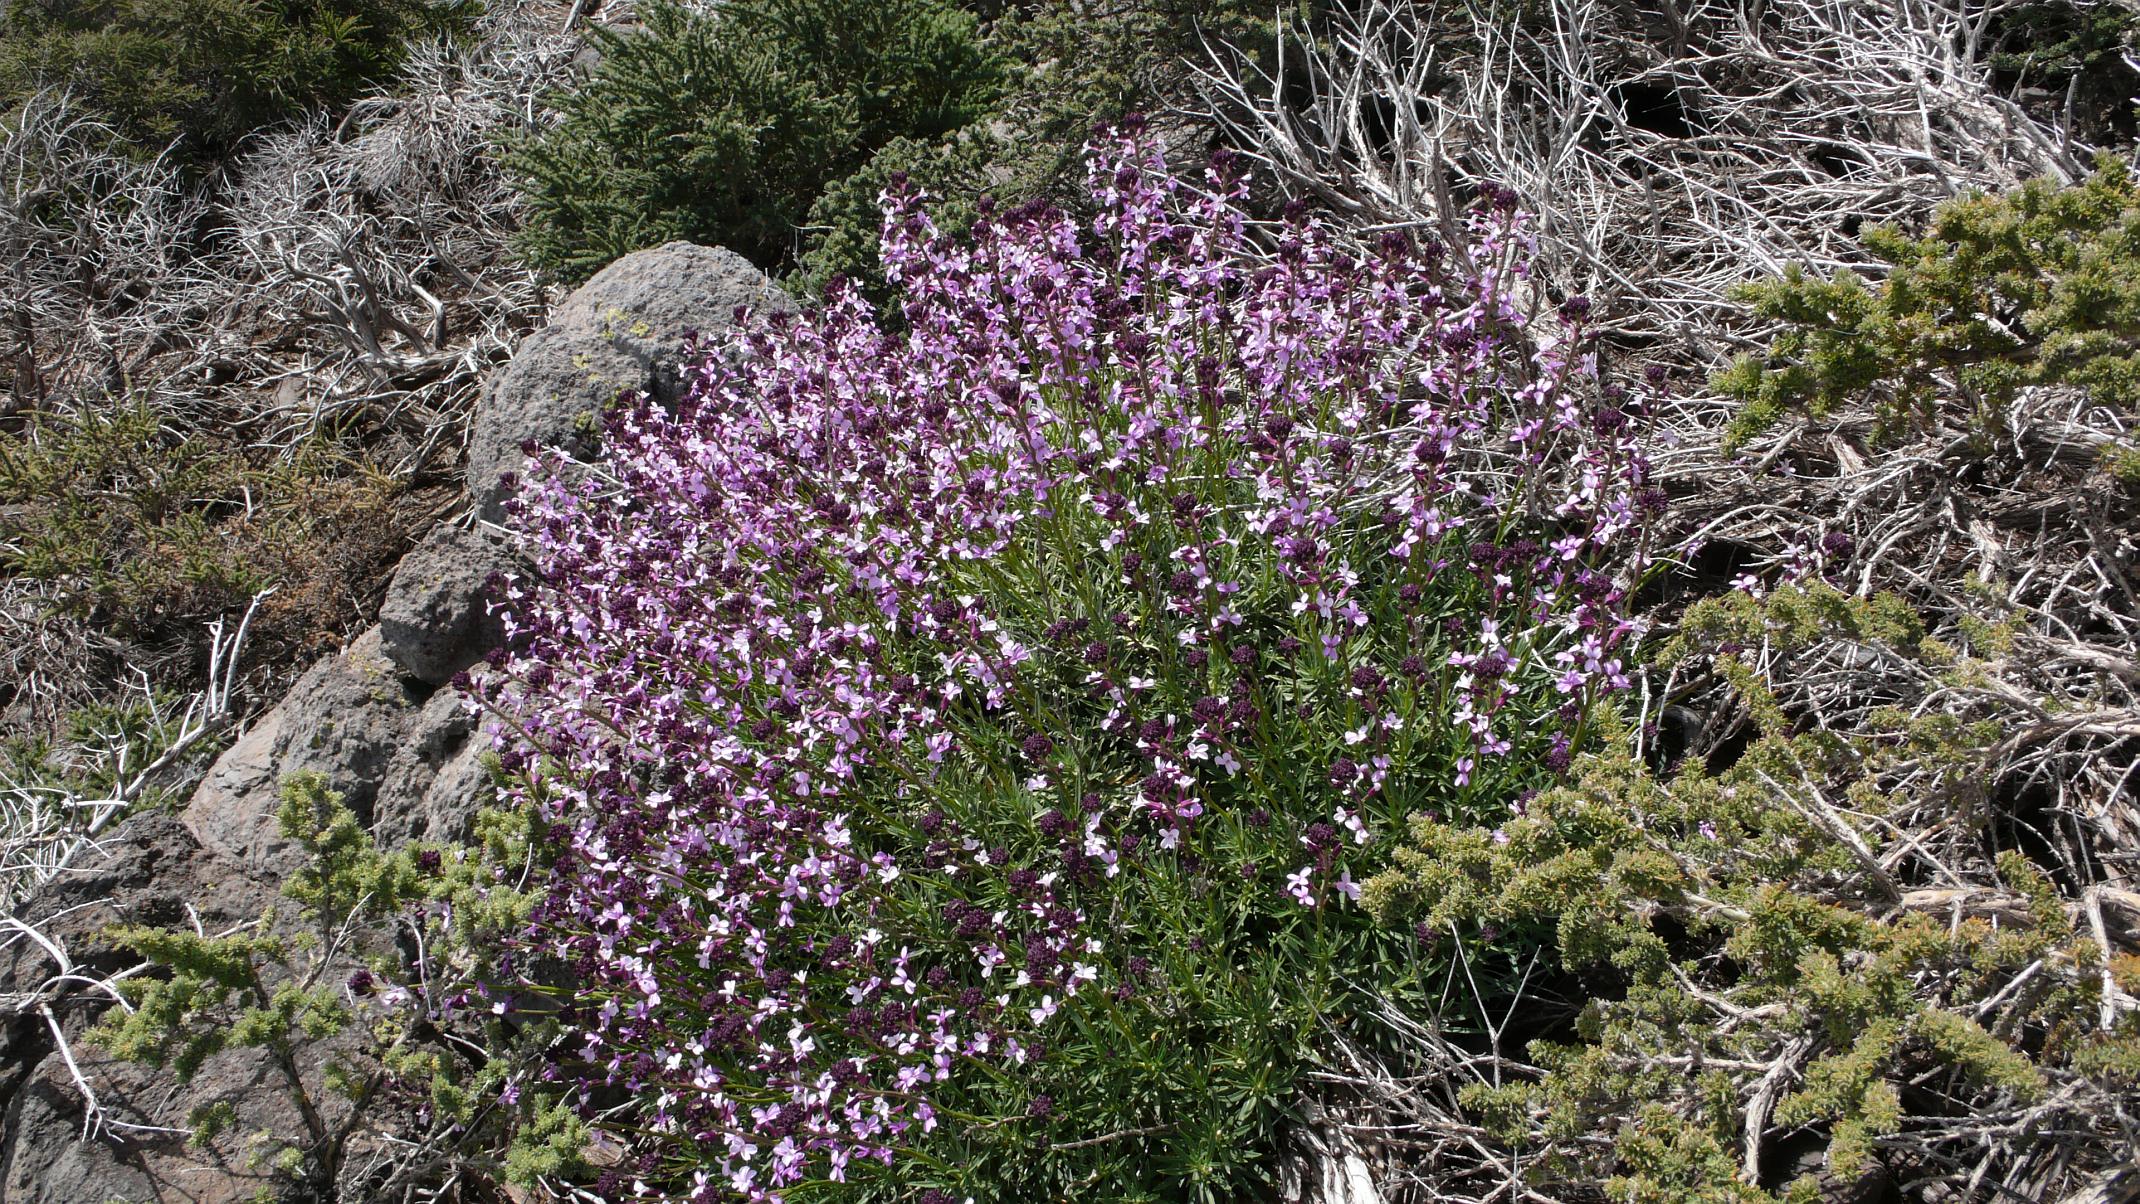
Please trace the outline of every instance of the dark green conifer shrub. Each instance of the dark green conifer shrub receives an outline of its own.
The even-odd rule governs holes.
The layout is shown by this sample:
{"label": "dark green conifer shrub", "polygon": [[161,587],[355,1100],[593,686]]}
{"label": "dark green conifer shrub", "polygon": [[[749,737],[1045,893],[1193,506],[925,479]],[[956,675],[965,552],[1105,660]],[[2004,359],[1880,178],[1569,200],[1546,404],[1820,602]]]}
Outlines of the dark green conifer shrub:
{"label": "dark green conifer shrub", "polygon": [[2026,0],[1993,12],[1985,35],[1992,46],[1985,62],[1993,69],[1992,83],[2001,89],[2034,88],[2055,98],[2058,119],[2069,124],[2077,135],[2100,143],[2113,141],[2118,133],[2129,139],[2133,130],[2133,91],[2140,77],[2125,59],[2140,32],[2140,10],[2123,3],[2082,0]]}
{"label": "dark green conifer shrub", "polygon": [[595,31],[603,60],[581,87],[558,98],[562,120],[509,156],[531,207],[523,249],[532,264],[565,280],[580,280],[625,252],[673,239],[727,245],[768,269],[790,263],[803,239],[802,225],[823,188],[862,167],[877,149],[899,137],[932,141],[980,117],[1001,83],[1002,66],[982,45],[978,20],[946,0],[899,0],[862,6],[829,0],[758,0],[697,8],[675,0],[655,0],[637,28]]}
{"label": "dark green conifer shrub", "polygon": [[1075,209],[1080,203],[1081,146],[1093,125],[1132,112],[1165,111],[1188,88],[1189,64],[1205,62],[1214,51],[1270,62],[1286,22],[1313,29],[1328,7],[1319,0],[1299,0],[1276,6],[1233,0],[1034,0],[1017,6],[970,2],[965,6],[989,19],[986,39],[1006,67],[1006,82],[986,119],[939,139],[905,138],[888,143],[855,174],[829,185],[811,209],[794,283],[797,293],[815,296],[835,277],[857,278],[877,300],[884,296],[877,256],[879,195],[898,171],[938,200],[935,219],[945,231],[964,231],[977,215],[973,203],[982,195],[1043,198]]}
{"label": "dark green conifer shrub", "polygon": [[0,7],[0,109],[10,108],[40,88],[69,88],[126,138],[152,154],[178,138],[186,155],[213,155],[227,150],[250,131],[318,105],[341,102],[393,71],[410,40],[460,28],[478,11],[476,0],[30,0]]}

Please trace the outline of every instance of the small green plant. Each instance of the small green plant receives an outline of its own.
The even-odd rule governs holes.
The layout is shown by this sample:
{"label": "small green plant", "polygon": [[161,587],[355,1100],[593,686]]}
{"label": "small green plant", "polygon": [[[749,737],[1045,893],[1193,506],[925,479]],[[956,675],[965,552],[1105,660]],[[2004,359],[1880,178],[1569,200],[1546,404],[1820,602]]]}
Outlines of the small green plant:
{"label": "small green plant", "polygon": [[1758,316],[1783,324],[1765,355],[1743,357],[1713,383],[1742,406],[1728,438],[1735,447],[1796,412],[1821,421],[1862,402],[1873,406],[1876,440],[1956,426],[1983,441],[2003,430],[2019,391],[2032,386],[2073,386],[2095,403],[2128,415],[2140,410],[2140,197],[2129,166],[2107,157],[2088,180],[2068,188],[2038,179],[2005,196],[1975,196],[1943,205],[1920,238],[1883,226],[1866,231],[1865,246],[1890,269],[1876,285],[1848,272],[1823,280],[1790,268],[1781,279],[1750,285],[1740,294]]}
{"label": "small green plant", "polygon": [[[304,1126],[296,1141],[261,1153],[266,1161],[317,1187],[331,1187],[360,1114],[352,1108],[339,1117],[330,1112],[323,1087],[361,1103],[379,1085],[380,1075],[343,1055],[331,1055],[323,1072],[309,1074],[299,1059],[300,1048],[335,1037],[351,1027],[356,1018],[341,974],[356,951],[351,945],[367,923],[393,914],[421,893],[414,857],[380,855],[336,793],[317,775],[298,775],[285,782],[278,819],[282,834],[300,843],[308,863],[285,884],[284,893],[296,906],[295,923],[272,908],[244,931],[218,934],[134,925],[117,928],[114,937],[166,972],[163,978],[132,979],[124,989],[131,1007],[109,1013],[94,1037],[113,1056],[171,1070],[180,1084],[190,1082],[214,1055],[233,1049],[262,1049]],[[199,1136],[219,1133],[236,1119],[228,1107],[211,1106],[191,1119]]]}
{"label": "small green plant", "polygon": [[0,7],[0,111],[44,87],[68,88],[145,153],[154,154],[176,139],[187,156],[212,156],[228,151],[249,132],[316,106],[345,102],[367,84],[391,74],[410,40],[460,28],[476,13],[470,0],[38,0]]}
{"label": "small green plant", "polygon": [[[489,991],[505,936],[525,924],[529,898],[496,881],[499,867],[524,867],[533,832],[523,818],[491,811],[480,817],[473,847],[444,851],[426,846],[382,853],[322,776],[307,772],[284,781],[277,824],[306,857],[282,888],[295,913],[275,907],[241,930],[216,934],[136,925],[116,928],[115,937],[157,967],[160,975],[126,980],[128,1007],[107,1014],[92,1038],[115,1057],[167,1069],[184,1085],[221,1052],[259,1049],[300,1121],[300,1133],[261,1137],[252,1158],[295,1184],[326,1191],[337,1181],[354,1135],[382,1122],[367,1105],[413,1100],[430,1119],[433,1139],[400,1173],[437,1178],[446,1167],[530,1183],[539,1176],[575,1169],[592,1136],[587,1126],[531,1081],[527,1051],[541,1048],[552,1030],[539,1007],[515,1008],[512,997]],[[216,1099],[188,1117],[195,1143],[212,1143],[240,1121],[232,1101]],[[419,966],[408,968],[392,944],[397,931],[413,935],[424,952]]]}
{"label": "small green plant", "polygon": [[517,147],[508,160],[531,207],[522,250],[533,265],[570,282],[582,279],[625,252],[675,239],[728,246],[766,268],[788,264],[804,239],[800,228],[824,187],[861,167],[878,148],[902,136],[931,141],[980,117],[1001,81],[1002,66],[981,45],[977,20],[947,0],[903,0],[862,6],[829,0],[759,0],[702,6],[654,0],[635,29],[594,31],[602,62],[579,88],[558,97],[559,123]]}

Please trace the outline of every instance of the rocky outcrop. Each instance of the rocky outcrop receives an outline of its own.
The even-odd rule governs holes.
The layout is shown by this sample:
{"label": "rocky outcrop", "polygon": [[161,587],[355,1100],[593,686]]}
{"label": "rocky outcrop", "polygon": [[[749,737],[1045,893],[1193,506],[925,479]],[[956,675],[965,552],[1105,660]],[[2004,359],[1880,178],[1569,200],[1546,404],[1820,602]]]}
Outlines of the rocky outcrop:
{"label": "rocky outcrop", "polygon": [[257,873],[281,875],[293,867],[297,850],[277,831],[276,813],[281,781],[297,772],[320,772],[359,816],[368,818],[388,765],[409,735],[410,719],[420,713],[423,699],[383,654],[376,628],[305,673],[278,705],[255,722],[215,763],[182,813],[185,822],[198,841]]}
{"label": "rocky outcrop", "polygon": [[[453,838],[464,833],[489,788],[476,724],[446,683],[495,644],[502,631],[487,610],[486,581],[514,566],[506,541],[481,527],[438,527],[401,561],[390,581],[377,627],[313,668],[216,763],[183,814],[198,840],[260,873],[286,871],[291,851],[274,827],[279,783],[295,771],[320,771],[384,842]],[[725,250],[673,243],[618,259],[558,305],[550,326],[534,334],[489,383],[472,421],[467,480],[480,518],[501,516],[505,474],[520,466],[524,442],[560,448],[578,458],[594,456],[593,417],[623,390],[674,390],[681,345],[689,333],[716,334],[732,326],[739,307],[763,310],[789,304],[769,280],[739,256]]]}
{"label": "rocky outcrop", "polygon": [[793,302],[742,256],[726,249],[674,242],[625,256],[595,275],[562,302],[552,314],[552,328],[591,333],[638,362],[649,375],[645,387],[666,403],[680,396],[679,351],[691,333],[711,334],[732,325],[738,308],[763,311],[789,308]]}
{"label": "rocky outcrop", "polygon": [[[107,998],[83,995],[63,971],[94,979],[125,969],[138,960],[104,934],[115,923],[192,926],[215,933],[258,917],[275,891],[231,859],[198,842],[183,824],[164,812],[142,812],[122,822],[100,841],[99,850],[56,879],[25,907],[20,918],[45,940],[17,940],[0,949],[0,995],[44,998],[45,1011],[29,1010],[0,1035],[0,1100],[7,1101],[0,1127],[0,1200],[12,1204],[74,1204],[110,1201],[191,1201],[209,1204],[248,1199],[273,1182],[263,1169],[246,1166],[245,1133],[295,1131],[298,1122],[284,1092],[267,1088],[271,1070],[260,1051],[242,1050],[216,1055],[182,1087],[167,1073],[109,1059],[82,1038]],[[240,1124],[228,1137],[198,1148],[168,1129],[194,1109],[219,1102],[235,1106]],[[100,1112],[88,1126],[76,1073],[93,1083]]]}
{"label": "rocky outcrop", "polygon": [[502,539],[479,530],[450,524],[436,528],[396,566],[379,613],[380,652],[403,673],[430,686],[440,686],[496,643],[502,631],[487,611],[487,585],[493,576],[511,571],[514,557]]}
{"label": "rocky outcrop", "polygon": [[477,717],[454,691],[442,690],[406,720],[405,733],[382,776],[374,805],[373,835],[387,846],[413,841],[456,841],[468,837],[475,814],[492,800],[493,787],[482,757],[489,744],[480,735]]}
{"label": "rocky outcrop", "polygon": [[[259,918],[300,856],[276,821],[282,781],[301,770],[322,773],[384,845],[463,838],[492,790],[478,718],[449,681],[502,638],[500,624],[488,613],[486,581],[514,564],[506,539],[480,524],[437,528],[403,559],[390,581],[377,626],[313,666],[219,757],[179,814],[143,811],[111,829],[91,855],[33,895],[19,916],[44,939],[0,940],[0,996],[27,1000],[0,1029],[0,1204],[96,1204],[105,1200],[235,1202],[277,1185],[243,1148],[251,1133],[298,1133],[288,1094],[256,1050],[219,1053],[182,1089],[166,1073],[108,1060],[79,1039],[110,999],[81,986],[138,960],[100,934],[118,921],[222,930]],[[594,417],[622,391],[646,389],[673,399],[685,332],[716,333],[731,326],[737,306],[771,309],[787,303],[764,276],[729,252],[677,243],[626,256],[557,306],[552,325],[534,334],[489,382],[471,422],[467,481],[478,519],[502,516],[503,475],[518,468],[529,440],[583,458],[596,454]],[[171,1130],[194,1108],[219,1101],[236,1106],[238,1121],[230,1136],[196,1149]],[[87,1125],[76,1072],[95,1085],[103,1126]],[[299,1059],[315,1066],[327,1050],[315,1046]]]}
{"label": "rocky outcrop", "polygon": [[622,392],[642,386],[647,376],[639,362],[597,337],[574,330],[552,327],[537,332],[524,341],[512,360],[487,382],[470,425],[466,467],[468,488],[481,518],[492,523],[502,519],[507,477],[520,469],[526,443],[559,449],[577,460],[593,454],[595,417]]}
{"label": "rocky outcrop", "polygon": [[482,519],[498,521],[506,492],[500,480],[521,466],[524,442],[558,448],[579,459],[593,454],[596,416],[623,391],[648,390],[663,401],[673,401],[680,391],[681,349],[688,333],[714,334],[733,325],[738,307],[777,311],[793,303],[745,259],[727,250],[674,242],[627,255],[601,271],[555,307],[550,325],[526,340],[511,362],[490,380],[472,420],[468,446],[468,487]]}

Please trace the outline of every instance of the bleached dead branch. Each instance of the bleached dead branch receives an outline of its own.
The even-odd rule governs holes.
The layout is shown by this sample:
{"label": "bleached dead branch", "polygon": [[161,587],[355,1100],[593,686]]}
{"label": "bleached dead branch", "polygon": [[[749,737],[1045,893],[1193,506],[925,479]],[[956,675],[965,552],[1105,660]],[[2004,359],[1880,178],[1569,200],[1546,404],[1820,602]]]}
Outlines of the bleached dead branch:
{"label": "bleached dead branch", "polygon": [[1273,74],[1221,52],[1202,74],[1205,98],[1231,135],[1290,191],[1311,193],[1358,228],[1425,227],[1455,239],[1463,206],[1479,186],[1511,188],[1540,220],[1542,271],[1553,291],[1590,296],[1624,337],[1669,343],[1714,367],[1733,349],[1722,327],[1731,286],[1799,264],[1823,271],[1864,262],[1854,240],[1861,224],[1919,217],[1935,202],[1970,188],[2005,188],[2036,174],[2072,178],[2085,167],[2085,150],[1992,89],[1976,50],[1989,18],[2011,0],[1829,0],[1781,5],[1752,0],[1682,0],[1640,7],[1595,0],[1448,5],[1373,0],[1343,9],[1320,49],[1291,41]]}
{"label": "bleached dead branch", "polygon": [[[262,133],[243,157],[208,179],[164,159],[134,157],[60,93],[39,96],[0,126],[0,421],[30,449],[125,403],[146,409],[168,444],[199,438],[233,448],[261,469],[328,442],[370,472],[435,489],[451,477],[480,374],[538,322],[546,300],[539,282],[508,253],[517,203],[496,162],[496,145],[536,119],[536,97],[565,79],[584,40],[584,16],[560,0],[507,0],[489,5],[469,38],[414,47],[399,78],[340,117]],[[165,679],[199,650],[121,647],[53,603],[71,584],[11,578],[0,586],[0,623],[12,637],[0,657],[0,731],[46,731],[136,664]],[[192,504],[254,511],[259,497],[193,498]]]}
{"label": "bleached dead branch", "polygon": [[152,785],[166,784],[208,739],[232,722],[240,659],[248,626],[272,588],[257,595],[232,630],[220,619],[210,624],[206,685],[177,708],[153,687],[146,675],[137,673],[125,697],[139,711],[138,727],[154,738],[146,742],[122,727],[92,733],[84,745],[70,751],[71,778],[104,784],[100,793],[85,793],[57,781],[0,779],[0,915],[10,915],[25,897],[59,873],[84,850],[94,846],[100,832],[140,800]]}

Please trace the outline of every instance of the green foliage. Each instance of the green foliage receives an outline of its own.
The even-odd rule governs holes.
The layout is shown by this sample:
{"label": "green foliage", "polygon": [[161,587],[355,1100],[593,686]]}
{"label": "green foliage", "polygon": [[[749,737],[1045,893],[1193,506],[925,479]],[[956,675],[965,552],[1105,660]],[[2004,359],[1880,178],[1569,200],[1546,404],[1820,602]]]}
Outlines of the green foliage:
{"label": "green foliage", "polygon": [[1269,58],[1280,18],[1313,17],[1323,6],[1302,2],[1283,12],[1237,0],[1043,0],[1022,6],[916,0],[862,6],[835,0],[732,0],[707,6],[656,0],[636,30],[594,32],[604,60],[581,86],[558,98],[559,124],[518,147],[509,159],[532,209],[522,251],[533,265],[566,281],[578,281],[628,251],[676,239],[729,246],[768,270],[793,270],[795,291],[812,296],[836,276],[876,283],[881,191],[898,171],[940,199],[934,217],[954,233],[971,221],[981,194],[1067,198],[1092,124],[1156,104],[1181,80],[1182,62],[1204,58],[1206,40]]}
{"label": "green foliage", "polygon": [[[1538,1173],[1604,1180],[1611,1199],[1766,1202],[1780,1197],[1743,1177],[1745,1110],[1768,1066],[1783,1065],[1768,1128],[1825,1133],[1827,1174],[1849,1180],[1871,1169],[1878,1140],[1921,1121],[2043,1101],[2053,1081],[2113,1091],[2139,1067],[2140,1022],[2128,1015],[2111,1031],[2096,1030],[2101,988],[2097,945],[2077,935],[2055,883],[2020,850],[2001,853],[1978,889],[1998,902],[1984,911],[1962,906],[1959,890],[1888,896],[1810,799],[1844,797],[1853,837],[1880,859],[1890,839],[1912,839],[1883,821],[1906,801],[1961,815],[1981,810],[1980,756],[2002,738],[1995,726],[1883,711],[1855,735],[1800,731],[1759,678],[1724,650],[1765,641],[1777,652],[1840,639],[1944,678],[1968,674],[1971,658],[1946,650],[1897,599],[1856,599],[1815,584],[1782,589],[1765,601],[1739,595],[1699,603],[1658,655],[1670,665],[1708,658],[1747,697],[1760,734],[1741,759],[1717,776],[1689,766],[1667,781],[1622,756],[1593,757],[1573,784],[1545,791],[1497,831],[1420,817],[1390,870],[1368,884],[1363,901],[1386,923],[1465,931],[1494,927],[1502,944],[1543,945],[1596,993],[1567,1034],[1532,1042],[1528,1052],[1541,1077],[1463,1092],[1467,1117],[1514,1146],[1542,1145]],[[1777,1188],[1783,1200],[1819,1197],[1811,1177]],[[1615,1135],[1608,1149],[1582,1141],[1602,1131]]]}
{"label": "green foliage", "polygon": [[1886,279],[1874,285],[1849,272],[1822,281],[1793,268],[1779,280],[1748,286],[1741,294],[1759,316],[1784,325],[1764,355],[1743,357],[1713,383],[1743,406],[1730,431],[1736,445],[1796,412],[1821,421],[1860,401],[1872,402],[1878,439],[1957,425],[1983,440],[2002,430],[2017,394],[2031,385],[2067,385],[2083,390],[2092,402],[2126,413],[2140,412],[2140,194],[2126,165],[2106,158],[2088,180],[2066,189],[2040,179],[2004,196],[1976,196],[1945,204],[1920,238],[1881,226],[1865,233],[1866,247],[1890,268]]}
{"label": "green foliage", "polygon": [[2021,87],[2043,88],[2070,117],[2082,138],[2104,145],[2121,128],[2130,137],[2135,74],[2124,58],[2140,36],[2140,11],[2126,4],[2067,0],[2026,0],[1994,13],[1988,37],[1992,48],[1984,59],[1993,72],[1993,83],[2003,91]]}
{"label": "green foliage", "polygon": [[476,12],[474,0],[31,0],[0,7],[0,109],[11,107],[41,88],[62,87],[72,91],[122,136],[152,154],[177,138],[188,155],[214,155],[226,151],[253,130],[316,106],[342,103],[395,69],[409,40],[461,28]]}
{"label": "green foliage", "polygon": [[956,234],[969,226],[981,195],[1044,198],[1064,204],[1078,204],[1081,149],[1095,123],[1162,107],[1182,83],[1185,63],[1206,61],[1209,44],[1269,63],[1284,23],[1317,21],[1328,7],[1319,0],[1299,0],[1279,6],[1234,0],[1037,0],[1012,6],[967,5],[991,19],[984,39],[1007,72],[998,97],[984,119],[935,140],[917,136],[889,142],[853,175],[830,183],[812,207],[792,285],[799,295],[816,295],[832,278],[846,276],[873,286],[881,275],[875,255],[882,217],[877,197],[894,172],[905,172],[915,185],[933,197],[932,217],[941,229]]}
{"label": "green foliage", "polygon": [[[279,1075],[307,1130],[297,1141],[267,1154],[313,1184],[332,1183],[350,1126],[329,1122],[316,1086],[298,1066],[299,1047],[341,1033],[355,1019],[341,983],[330,979],[353,929],[369,916],[390,915],[415,896],[415,870],[407,856],[389,858],[374,850],[353,816],[318,774],[298,775],[285,782],[277,818],[282,834],[300,844],[308,863],[286,885],[285,894],[298,904],[297,924],[285,924],[272,908],[248,931],[218,934],[134,925],[118,927],[113,936],[164,970],[165,977],[128,979],[125,991],[132,1009],[109,1012],[94,1037],[113,1056],[171,1070],[180,1083],[189,1082],[212,1056],[230,1049],[260,1049]],[[336,1056],[327,1075],[357,1101],[366,1097],[377,1081]],[[225,1109],[200,1113],[195,1119],[209,1135],[227,1128],[235,1118]]]}
{"label": "green foliage", "polygon": [[594,31],[602,60],[582,86],[558,98],[559,123],[516,148],[509,159],[531,208],[522,250],[535,267],[576,282],[625,252],[675,239],[726,245],[765,267],[787,263],[800,239],[798,227],[825,186],[862,167],[877,149],[900,137],[931,141],[978,118],[1000,84],[1001,66],[981,44],[977,20],[946,0],[901,0],[863,6],[835,0],[739,0],[702,10],[678,0],[654,0],[635,29]]}

